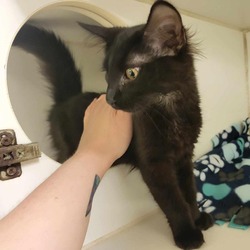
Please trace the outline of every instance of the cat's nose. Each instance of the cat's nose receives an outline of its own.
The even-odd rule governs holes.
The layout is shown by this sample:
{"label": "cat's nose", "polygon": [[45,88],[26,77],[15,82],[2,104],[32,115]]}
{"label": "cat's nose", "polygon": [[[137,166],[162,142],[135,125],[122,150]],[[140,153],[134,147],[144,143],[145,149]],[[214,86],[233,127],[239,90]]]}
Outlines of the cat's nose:
{"label": "cat's nose", "polygon": [[106,100],[108,104],[109,104],[113,107],[116,108],[116,100],[115,98],[116,94],[116,90],[114,89],[108,89],[106,96]]}

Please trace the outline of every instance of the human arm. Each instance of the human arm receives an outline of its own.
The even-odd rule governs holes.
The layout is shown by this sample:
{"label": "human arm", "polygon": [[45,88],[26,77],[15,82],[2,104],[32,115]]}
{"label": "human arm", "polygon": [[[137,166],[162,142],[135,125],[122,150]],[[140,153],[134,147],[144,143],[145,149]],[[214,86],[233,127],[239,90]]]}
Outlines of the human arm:
{"label": "human arm", "polygon": [[118,158],[126,151],[132,136],[132,131],[131,116],[127,113],[120,111],[116,111],[106,104],[105,96],[103,96],[92,103],[86,112],[84,124],[85,129],[78,148],[75,154],[68,160],[54,173],[34,191],[15,209],[8,215],[0,221],[0,249],[34,249],[38,250],[63,249],[80,249],[83,243],[89,220],[89,214],[87,211],[94,182],[96,176],[102,177],[114,161]]}

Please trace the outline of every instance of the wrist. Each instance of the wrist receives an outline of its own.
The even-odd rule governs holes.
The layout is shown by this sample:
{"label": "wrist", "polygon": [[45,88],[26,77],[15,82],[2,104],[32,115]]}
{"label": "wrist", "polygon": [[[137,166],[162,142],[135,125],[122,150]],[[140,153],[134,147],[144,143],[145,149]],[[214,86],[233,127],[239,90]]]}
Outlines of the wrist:
{"label": "wrist", "polygon": [[91,166],[98,176],[102,177],[107,171],[111,166],[113,164],[113,160],[109,157],[107,157],[107,155],[97,152],[89,150],[80,150],[82,151],[78,151],[71,157],[73,158],[77,161],[81,163],[82,165],[83,166],[88,165],[86,164],[91,165]]}

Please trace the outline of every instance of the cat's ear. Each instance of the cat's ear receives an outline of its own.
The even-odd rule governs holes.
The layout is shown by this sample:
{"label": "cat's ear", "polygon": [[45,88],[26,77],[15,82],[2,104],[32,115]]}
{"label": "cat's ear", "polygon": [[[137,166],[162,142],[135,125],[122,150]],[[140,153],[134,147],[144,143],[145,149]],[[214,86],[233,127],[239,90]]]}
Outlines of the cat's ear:
{"label": "cat's ear", "polygon": [[153,5],[151,9],[145,29],[143,39],[145,43],[152,51],[156,56],[168,56],[166,55],[172,56],[176,55],[186,42],[185,30],[183,26],[181,17],[179,13],[176,8],[167,2],[163,1],[156,1]]}
{"label": "cat's ear", "polygon": [[111,44],[119,32],[120,32],[121,28],[116,28],[118,27],[113,28],[109,28],[101,26],[87,24],[79,22],[78,23],[80,26],[94,35],[102,39],[107,45]]}

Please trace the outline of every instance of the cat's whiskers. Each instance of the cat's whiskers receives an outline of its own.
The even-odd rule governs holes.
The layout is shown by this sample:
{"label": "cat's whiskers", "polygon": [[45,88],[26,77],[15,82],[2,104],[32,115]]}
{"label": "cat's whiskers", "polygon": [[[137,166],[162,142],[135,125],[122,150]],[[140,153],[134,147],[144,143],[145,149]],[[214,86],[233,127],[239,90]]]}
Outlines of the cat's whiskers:
{"label": "cat's whiskers", "polygon": [[[172,113],[176,111],[175,106],[176,101],[180,99],[182,96],[181,92],[177,90],[177,91],[170,92],[166,94],[161,94],[154,98],[155,101],[154,102],[150,104],[150,109],[152,110],[160,116],[163,120],[164,121],[168,122],[168,119],[165,114],[164,116],[165,113],[160,110],[159,109],[158,107],[166,109],[168,112]],[[149,113],[145,107],[145,106],[139,103],[137,103],[137,106],[138,110],[143,110],[143,114],[147,117],[156,129],[161,136],[165,137],[165,136],[162,131]]]}
{"label": "cat's whiskers", "polygon": [[166,116],[159,110],[155,107],[152,109],[157,112],[159,116],[160,115],[162,117],[164,121],[168,120]]}
{"label": "cat's whiskers", "polygon": [[146,112],[145,113],[149,119],[150,119],[152,123],[159,133],[160,134],[163,136],[162,132],[155,122],[154,121],[150,115]]}
{"label": "cat's whiskers", "polygon": [[[164,137],[164,135],[161,130],[155,122],[153,118],[151,116],[147,111],[148,110],[144,110],[143,112],[149,119],[160,135]],[[163,118],[167,118],[165,117],[161,114],[162,113],[157,110],[158,109],[153,109],[156,110]]]}

